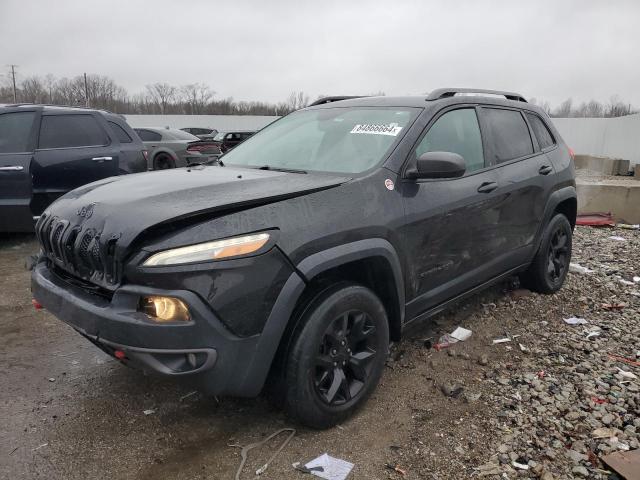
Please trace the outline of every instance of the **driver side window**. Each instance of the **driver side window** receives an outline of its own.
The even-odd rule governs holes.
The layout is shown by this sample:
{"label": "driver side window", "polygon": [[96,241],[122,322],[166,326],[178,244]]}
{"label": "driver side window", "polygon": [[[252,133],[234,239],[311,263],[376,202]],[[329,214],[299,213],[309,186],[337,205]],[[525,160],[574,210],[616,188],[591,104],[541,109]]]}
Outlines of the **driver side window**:
{"label": "driver side window", "polygon": [[416,158],[425,153],[438,151],[455,153],[460,155],[465,159],[467,173],[481,169],[485,167],[481,134],[475,108],[465,108],[450,111],[441,116],[431,127],[415,149]]}

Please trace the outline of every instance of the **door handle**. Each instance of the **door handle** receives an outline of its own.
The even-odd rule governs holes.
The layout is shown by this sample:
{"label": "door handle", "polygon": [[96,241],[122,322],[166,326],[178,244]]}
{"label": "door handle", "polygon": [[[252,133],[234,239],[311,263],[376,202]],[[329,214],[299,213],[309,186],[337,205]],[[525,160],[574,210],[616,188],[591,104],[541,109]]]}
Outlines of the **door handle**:
{"label": "door handle", "polygon": [[90,160],[97,162],[109,161],[113,160],[113,157],[109,156],[105,156],[101,157],[94,157]]}
{"label": "door handle", "polygon": [[553,168],[551,166],[547,165],[542,165],[539,169],[539,174],[544,175],[546,175],[552,172],[553,170]]}
{"label": "door handle", "polygon": [[3,166],[5,167],[0,167],[0,171],[20,171],[24,170],[24,167],[22,166]]}
{"label": "door handle", "polygon": [[498,183],[496,182],[483,182],[477,190],[480,193],[489,193],[493,191],[498,188]]}

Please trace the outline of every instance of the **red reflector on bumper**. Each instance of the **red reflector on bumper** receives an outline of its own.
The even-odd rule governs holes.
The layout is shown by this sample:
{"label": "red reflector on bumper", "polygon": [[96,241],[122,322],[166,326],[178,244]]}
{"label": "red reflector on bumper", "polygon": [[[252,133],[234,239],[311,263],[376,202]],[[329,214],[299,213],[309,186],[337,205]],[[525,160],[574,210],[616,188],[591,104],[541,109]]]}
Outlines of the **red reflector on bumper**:
{"label": "red reflector on bumper", "polygon": [[119,350],[115,350],[114,355],[117,359],[122,360],[126,358],[126,355],[124,351]]}
{"label": "red reflector on bumper", "polygon": [[43,309],[42,303],[41,305],[36,299],[32,299],[32,304],[36,310],[40,310]]}

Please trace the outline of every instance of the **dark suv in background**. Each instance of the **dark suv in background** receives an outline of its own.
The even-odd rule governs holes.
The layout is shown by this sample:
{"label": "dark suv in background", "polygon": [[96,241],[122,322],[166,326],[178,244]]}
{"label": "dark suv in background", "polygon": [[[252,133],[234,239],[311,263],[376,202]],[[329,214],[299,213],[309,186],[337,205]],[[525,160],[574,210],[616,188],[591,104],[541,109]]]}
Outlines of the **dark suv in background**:
{"label": "dark suv in background", "polygon": [[152,173],[93,183],[61,198],[42,215],[36,229],[43,251],[32,275],[34,299],[102,349],[127,364],[188,381],[213,394],[256,396],[265,386],[290,414],[311,427],[327,427],[346,418],[371,395],[383,371],[390,341],[399,341],[406,326],[423,321],[466,296],[517,273],[532,290],[551,294],[561,288],[568,271],[576,212],[576,194],[572,155],[545,113],[515,93],[440,89],[425,97],[379,97],[323,100],[280,119],[224,155],[223,164]]}
{"label": "dark suv in background", "polygon": [[129,173],[142,172],[147,170],[144,148],[142,142],[121,116],[103,111],[79,108],[25,104],[0,106],[0,232],[26,232],[34,230],[34,221],[51,202],[73,189],[99,179]]}

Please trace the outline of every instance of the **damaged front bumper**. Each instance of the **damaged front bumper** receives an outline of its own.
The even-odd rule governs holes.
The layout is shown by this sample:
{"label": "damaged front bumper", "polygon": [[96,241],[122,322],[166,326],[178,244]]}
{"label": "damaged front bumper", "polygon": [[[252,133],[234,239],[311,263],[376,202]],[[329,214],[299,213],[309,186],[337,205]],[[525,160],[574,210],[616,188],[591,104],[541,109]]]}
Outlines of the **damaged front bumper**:
{"label": "damaged front bumper", "polygon": [[[276,305],[262,334],[249,337],[238,337],[228,330],[208,305],[198,295],[186,290],[160,290],[141,286],[129,285],[118,288],[110,298],[92,293],[65,280],[50,269],[44,261],[35,266],[32,275],[32,292],[36,301],[107,353],[134,367],[161,374],[182,378],[207,393],[243,396],[256,396],[261,390],[277,345],[272,332],[277,330],[281,336],[283,328],[280,312],[284,306],[285,315],[289,304],[286,298]],[[142,296],[164,295],[181,299],[189,308],[191,319],[183,324],[160,324],[151,320],[137,309]],[[295,274],[284,290],[300,289],[302,282]]]}

